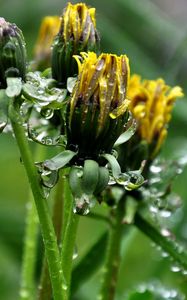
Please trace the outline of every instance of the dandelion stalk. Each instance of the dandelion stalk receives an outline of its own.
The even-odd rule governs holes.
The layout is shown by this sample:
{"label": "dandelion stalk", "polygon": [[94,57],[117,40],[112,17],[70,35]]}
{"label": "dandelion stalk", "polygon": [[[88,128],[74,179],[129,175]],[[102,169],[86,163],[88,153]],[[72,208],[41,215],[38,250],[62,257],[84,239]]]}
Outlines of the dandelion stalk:
{"label": "dandelion stalk", "polygon": [[110,300],[114,299],[116,286],[117,282],[117,278],[120,261],[120,247],[123,231],[123,226],[122,222],[124,215],[124,199],[121,199],[118,204],[113,216],[113,225],[110,229],[108,243],[106,252],[106,256],[105,263],[103,269],[101,288],[97,299],[100,300]]}
{"label": "dandelion stalk", "polygon": [[33,194],[29,193],[29,199],[27,203],[27,210],[26,225],[25,236],[23,254],[21,278],[20,296],[20,300],[30,300],[34,299],[35,290],[34,283],[34,275],[36,259],[37,238],[38,228],[38,222],[36,210],[32,195]]}
{"label": "dandelion stalk", "polygon": [[[64,189],[64,179],[61,175],[57,184],[56,192],[54,197],[53,212],[53,218],[52,216],[54,228],[56,235],[58,244],[60,244],[61,240],[62,220],[63,207]],[[48,266],[47,264],[46,255],[45,255],[43,263],[41,278],[39,286],[38,297],[39,300],[46,300],[51,299],[52,292],[50,279]]]}
{"label": "dandelion stalk", "polygon": [[[34,273],[35,269],[36,257],[37,239],[38,227],[38,219],[35,205],[33,197],[31,190],[29,193],[27,205],[26,227],[25,232],[25,239],[24,243],[22,269],[21,275],[20,296],[20,300],[30,300],[35,298]],[[35,153],[34,157],[36,161],[40,161],[43,157],[44,147],[40,147],[36,146]]]}
{"label": "dandelion stalk", "polygon": [[63,293],[63,300],[69,300],[71,281],[71,276],[72,268],[73,256],[75,248],[75,242],[78,224],[79,218],[79,216],[74,213],[73,210],[73,206],[74,204],[72,195],[67,182],[66,183],[66,196],[64,200],[64,211],[63,209],[64,215],[63,225],[62,242],[62,250],[61,254],[62,262],[62,266],[66,285],[64,286]]}
{"label": "dandelion stalk", "polygon": [[53,292],[53,296],[55,300],[63,300],[63,273],[61,265],[60,256],[56,238],[52,221],[46,199],[43,192],[42,187],[41,187],[38,174],[34,164],[32,155],[24,131],[22,119],[19,113],[19,107],[14,98],[9,105],[9,116],[14,134],[20,151],[21,156],[33,194],[41,228],[49,269]]}

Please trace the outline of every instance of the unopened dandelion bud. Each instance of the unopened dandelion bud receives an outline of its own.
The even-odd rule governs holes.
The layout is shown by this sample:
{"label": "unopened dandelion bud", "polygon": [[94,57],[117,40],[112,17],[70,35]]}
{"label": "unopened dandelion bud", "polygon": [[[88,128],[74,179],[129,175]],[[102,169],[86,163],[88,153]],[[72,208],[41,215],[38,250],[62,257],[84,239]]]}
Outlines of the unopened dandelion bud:
{"label": "unopened dandelion bud", "polygon": [[52,59],[52,72],[53,78],[57,80],[59,84],[64,85],[66,82],[68,77],[73,77],[71,76],[77,75],[78,71],[77,65],[74,59],[73,60],[73,55],[78,54],[82,51],[97,51],[99,42],[98,34],[96,28],[95,13],[95,9],[87,7],[86,4],[82,3],[74,4],[68,3],[65,9],[61,18],[61,25],[60,30],[55,39],[53,44]]}
{"label": "unopened dandelion bud", "polygon": [[0,18],[0,88],[6,88],[6,78],[11,77],[20,77],[24,80],[25,79],[26,67],[26,54],[24,38],[22,33],[20,29],[14,24],[7,22],[6,22],[4,18]]}

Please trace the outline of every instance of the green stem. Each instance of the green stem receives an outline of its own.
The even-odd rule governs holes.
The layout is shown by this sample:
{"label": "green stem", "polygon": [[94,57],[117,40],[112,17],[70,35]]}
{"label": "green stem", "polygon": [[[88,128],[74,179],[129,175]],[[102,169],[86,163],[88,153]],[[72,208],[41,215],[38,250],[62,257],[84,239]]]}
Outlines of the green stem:
{"label": "green stem", "polygon": [[21,156],[33,194],[41,228],[49,269],[50,275],[53,291],[53,295],[55,300],[63,300],[63,275],[60,258],[59,251],[55,234],[47,202],[42,189],[40,185],[40,180],[36,168],[34,164],[33,159],[25,133],[22,123],[23,123],[20,115],[18,109],[14,103],[10,103],[9,110],[9,117],[11,121],[12,128],[20,151]]}
{"label": "green stem", "polygon": [[98,297],[98,300],[110,300],[114,299],[116,286],[117,282],[118,271],[120,262],[120,248],[123,231],[123,226],[122,222],[124,215],[124,199],[121,199],[115,211],[114,212],[115,215],[113,216],[114,222],[113,226],[110,229],[108,243],[106,253],[106,258],[105,263],[103,269],[103,273],[101,287]]}
{"label": "green stem", "polygon": [[[21,276],[20,299],[21,300],[30,300],[35,299],[34,277],[36,258],[37,239],[38,227],[38,219],[36,209],[34,202],[32,193],[30,191],[29,193],[27,208],[26,225],[24,245],[23,252],[22,269]],[[44,147],[39,147],[37,144],[35,152],[35,157],[36,161],[38,161],[42,160]]]}
{"label": "green stem", "polygon": [[64,214],[65,218],[63,217],[63,223],[62,244],[62,250],[61,254],[62,260],[62,268],[63,268],[66,285],[66,289],[64,289],[63,298],[61,299],[65,300],[69,300],[70,294],[71,279],[72,267],[73,256],[75,249],[75,243],[79,217],[78,215],[74,214],[73,209],[74,202],[67,181],[65,187],[66,189],[64,203]]}
{"label": "green stem", "polygon": [[[54,199],[53,212],[53,222],[58,244],[60,244],[61,237],[62,221],[63,200],[64,181],[63,177],[60,177],[58,182]],[[44,258],[40,283],[38,291],[38,300],[50,300],[51,298],[52,292],[50,279],[48,267],[46,259],[46,255]]]}
{"label": "green stem", "polygon": [[173,240],[168,237],[163,236],[155,227],[146,220],[138,213],[136,213],[134,221],[135,226],[139,229],[155,243],[158,245],[173,258],[175,262],[179,264],[179,266],[187,270],[187,254],[185,251],[181,251],[181,247],[179,246],[178,246],[177,242]]}
{"label": "green stem", "polygon": [[27,205],[26,229],[25,233],[25,237],[23,253],[22,267],[21,278],[20,299],[21,300],[30,300],[34,299],[34,277],[36,258],[37,239],[38,227],[38,222],[36,210],[32,195],[30,192],[29,197],[29,199]]}

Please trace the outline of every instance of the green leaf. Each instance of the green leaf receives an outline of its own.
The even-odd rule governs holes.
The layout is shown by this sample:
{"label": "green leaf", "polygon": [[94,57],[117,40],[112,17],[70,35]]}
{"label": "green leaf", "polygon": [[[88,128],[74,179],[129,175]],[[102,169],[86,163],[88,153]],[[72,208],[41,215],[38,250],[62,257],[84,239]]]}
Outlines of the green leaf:
{"label": "green leaf", "polygon": [[0,133],[2,132],[6,125],[8,121],[8,107],[9,99],[6,94],[5,91],[6,90],[0,90]]}
{"label": "green leaf", "polygon": [[7,78],[7,82],[6,95],[11,98],[14,97],[16,97],[20,95],[22,88],[22,79],[20,78]]}
{"label": "green leaf", "polygon": [[90,278],[93,274],[101,265],[104,259],[105,255],[107,240],[107,236],[108,236],[107,232],[104,232],[88,251],[86,254],[74,268],[72,274],[71,294],[73,295],[84,282]]}
{"label": "green leaf", "polygon": [[62,168],[70,162],[71,160],[77,153],[69,150],[65,150],[51,159],[49,160],[47,160],[42,163],[43,167],[47,169],[52,171],[57,170]]}
{"label": "green leaf", "polygon": [[121,173],[121,169],[119,164],[114,156],[110,154],[102,154],[101,157],[103,157],[107,160],[110,165],[114,178],[118,178]]}
{"label": "green leaf", "polygon": [[131,124],[129,128],[123,133],[121,134],[117,140],[114,145],[114,147],[116,147],[128,141],[134,134],[137,128],[137,124],[135,119],[133,119]]}

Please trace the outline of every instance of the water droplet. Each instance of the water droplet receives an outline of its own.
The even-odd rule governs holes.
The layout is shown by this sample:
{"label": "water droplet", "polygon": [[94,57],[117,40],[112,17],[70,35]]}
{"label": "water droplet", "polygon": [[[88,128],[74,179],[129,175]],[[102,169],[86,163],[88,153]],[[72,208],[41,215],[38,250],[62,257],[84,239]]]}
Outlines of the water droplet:
{"label": "water droplet", "polygon": [[21,296],[23,300],[24,298],[27,299],[28,299],[29,295],[29,291],[25,289],[21,289],[20,294],[20,298]]}
{"label": "water droplet", "polygon": [[44,90],[40,89],[37,91],[39,95],[40,95],[44,94]]}
{"label": "water droplet", "polygon": [[53,117],[54,113],[55,112],[51,109],[43,109],[42,111],[41,109],[41,114],[44,118],[48,120],[49,119]]}
{"label": "water droplet", "polygon": [[5,122],[0,122],[0,132],[3,131],[3,130],[5,127],[7,123]]}
{"label": "water droplet", "polygon": [[67,284],[62,284],[62,289],[66,291],[68,288]]}
{"label": "water droplet", "polygon": [[162,170],[161,166],[151,165],[150,170],[151,172],[156,174],[161,172]]}
{"label": "water droplet", "polygon": [[161,252],[162,257],[165,258],[169,256],[170,255],[166,252]]}
{"label": "water droplet", "polygon": [[75,246],[73,254],[73,260],[74,260],[78,257],[78,253],[77,246]]}
{"label": "water droplet", "polygon": [[170,293],[170,297],[173,298],[177,297],[177,291],[173,290],[171,290]]}
{"label": "water droplet", "polygon": [[73,210],[74,213],[82,215],[87,215],[90,211],[90,202],[88,196],[89,195],[84,194],[79,198],[75,198],[75,204]]}
{"label": "water droplet", "polygon": [[31,202],[28,202],[26,205],[26,209],[29,210],[31,210],[33,205]]}
{"label": "water droplet", "polygon": [[164,299],[166,299],[170,298],[170,291],[167,290],[162,292],[162,297],[163,295]]}
{"label": "water droplet", "polygon": [[109,179],[108,185],[112,185],[116,184],[116,182],[113,176],[110,176]]}
{"label": "water droplet", "polygon": [[154,214],[158,213],[158,207],[154,206],[155,205],[150,205],[149,208],[150,212],[154,213]]}
{"label": "water droplet", "polygon": [[161,217],[166,218],[170,217],[171,215],[171,211],[166,210],[162,210],[159,212]]}
{"label": "water droplet", "polygon": [[180,272],[181,270],[179,266],[177,265],[172,265],[171,268],[172,272]]}
{"label": "water droplet", "polygon": [[83,171],[81,166],[80,170],[77,171],[77,175],[80,179],[83,175]]}
{"label": "water droplet", "polygon": [[170,237],[171,236],[171,232],[167,229],[166,228],[162,228],[161,230],[161,234],[166,237]]}

